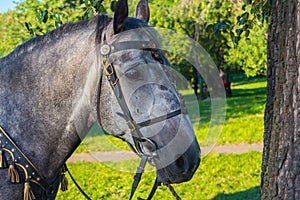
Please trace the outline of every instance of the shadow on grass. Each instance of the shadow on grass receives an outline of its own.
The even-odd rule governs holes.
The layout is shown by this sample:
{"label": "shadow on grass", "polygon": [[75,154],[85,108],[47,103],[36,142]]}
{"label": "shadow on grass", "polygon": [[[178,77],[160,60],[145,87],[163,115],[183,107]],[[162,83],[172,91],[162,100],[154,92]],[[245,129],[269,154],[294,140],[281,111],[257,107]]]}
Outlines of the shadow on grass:
{"label": "shadow on grass", "polygon": [[258,200],[260,197],[260,187],[258,186],[256,187],[254,187],[247,190],[241,191],[234,193],[227,194],[223,193],[218,194],[217,196],[212,199],[215,200]]}
{"label": "shadow on grass", "polygon": [[256,82],[265,81],[266,81],[266,77],[262,76],[248,77],[244,74],[233,74],[231,78],[231,82],[234,83],[235,86],[238,86],[247,84]]}
{"label": "shadow on grass", "polygon": [[263,114],[264,109],[266,100],[266,90],[265,86],[260,88],[250,89],[235,89],[233,90],[233,94],[234,96],[230,98],[227,98],[227,116],[233,117],[238,116],[244,116],[258,114]]}

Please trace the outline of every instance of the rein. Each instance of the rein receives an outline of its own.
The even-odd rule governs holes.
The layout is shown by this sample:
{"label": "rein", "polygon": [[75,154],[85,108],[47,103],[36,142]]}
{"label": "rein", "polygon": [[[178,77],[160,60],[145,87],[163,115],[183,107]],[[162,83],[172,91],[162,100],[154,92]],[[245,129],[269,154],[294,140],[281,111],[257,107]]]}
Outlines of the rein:
{"label": "rein", "polygon": [[[108,44],[104,39],[105,43],[101,46],[100,51],[102,57],[103,65],[103,69],[110,85],[121,109],[123,113],[116,113],[120,116],[125,120],[131,132],[134,145],[126,141],[129,145],[132,150],[140,157],[141,157],[141,161],[137,169],[132,186],[131,193],[129,199],[130,200],[132,199],[135,192],[141,179],[146,164],[149,159],[152,159],[158,156],[156,152],[158,148],[155,142],[149,138],[144,137],[140,130],[143,127],[149,126],[166,120],[176,116],[182,113],[181,109],[176,110],[170,113],[148,120],[144,121],[140,123],[136,123],[132,116],[130,111],[125,100],[114,65],[109,61],[109,55],[115,52],[129,49],[154,50],[156,45],[152,43],[144,41],[143,42],[137,41],[125,42],[121,42],[113,44]],[[151,191],[147,199],[147,200],[151,200],[155,193],[158,186],[160,186],[162,182],[157,177]],[[176,200],[180,200],[180,198],[173,188],[170,184],[166,183],[166,185],[172,193]],[[143,145],[145,142],[151,146],[151,152],[149,153],[144,151]],[[140,197],[139,200],[143,200]]]}

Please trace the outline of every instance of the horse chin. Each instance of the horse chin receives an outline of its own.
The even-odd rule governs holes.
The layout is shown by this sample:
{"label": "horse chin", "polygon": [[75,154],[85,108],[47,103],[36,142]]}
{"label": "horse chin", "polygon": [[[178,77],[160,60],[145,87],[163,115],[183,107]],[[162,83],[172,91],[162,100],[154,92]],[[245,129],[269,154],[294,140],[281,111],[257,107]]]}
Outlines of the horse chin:
{"label": "horse chin", "polygon": [[157,173],[158,180],[162,182],[163,183],[174,184],[174,183],[176,184],[184,182],[190,181],[195,173],[200,163],[200,158],[195,164],[192,170],[184,172],[182,171],[178,173],[176,173],[173,171],[172,170],[173,167],[168,166],[164,168],[160,169],[157,169],[156,173]]}
{"label": "horse chin", "polygon": [[156,170],[159,181],[170,184],[175,183],[179,183],[186,182],[192,179],[193,176],[198,168],[200,164],[200,149],[196,140],[196,138],[194,141],[187,150],[187,151],[182,154],[179,158],[170,164],[165,167],[161,168],[157,168],[157,170]]}

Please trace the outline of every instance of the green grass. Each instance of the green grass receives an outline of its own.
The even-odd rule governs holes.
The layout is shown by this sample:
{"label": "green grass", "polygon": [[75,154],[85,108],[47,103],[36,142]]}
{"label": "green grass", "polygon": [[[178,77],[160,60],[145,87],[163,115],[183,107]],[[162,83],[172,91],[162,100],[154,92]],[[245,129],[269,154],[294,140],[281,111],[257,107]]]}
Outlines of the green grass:
{"label": "green grass", "polygon": [[[214,154],[203,158],[200,166],[193,178],[190,182],[174,185],[175,190],[179,193],[183,200],[203,200],[207,199],[222,200],[228,199],[233,200],[250,200],[259,199],[259,191],[258,187],[260,182],[261,153],[255,152],[248,153],[239,155],[235,154],[224,155]],[[123,161],[116,163],[84,163],[68,164],[70,170],[76,178],[79,183],[90,196],[93,199],[106,199],[113,200],[128,199],[134,174],[127,172],[121,172],[120,169],[137,168],[138,161]],[[146,198],[151,189],[156,174],[152,171],[144,174],[134,199],[138,197]],[[69,190],[65,192],[58,192],[58,200],[62,200],[75,199],[79,200],[84,199],[74,185],[69,179]],[[169,199],[174,199],[166,187],[160,187],[154,197],[154,200]]]}
{"label": "green grass", "polygon": [[75,153],[87,152],[106,151],[131,150],[130,149],[126,143],[119,139],[109,135],[105,133],[96,125],[94,125],[89,132],[80,145],[76,150]]}
{"label": "green grass", "polygon": [[[232,97],[226,99],[226,119],[224,124],[215,125],[211,127],[210,126],[211,114],[211,103],[209,100],[199,101],[197,99],[191,90],[181,91],[184,97],[187,105],[190,117],[192,121],[197,138],[201,146],[208,144],[215,143],[218,145],[244,143],[251,143],[262,142],[263,138],[263,129],[264,131],[263,119],[266,97],[266,82],[264,77],[247,78],[242,75],[234,75],[232,82]],[[121,140],[105,134],[95,125],[76,151],[78,153],[80,152],[129,150],[126,143]],[[222,130],[221,134],[217,135],[215,130]],[[209,127],[212,129],[208,132],[209,128]]]}
{"label": "green grass", "polygon": [[[247,78],[241,75],[235,75],[236,79],[233,80],[232,87],[232,97],[226,99],[227,103],[226,110],[226,119],[224,124],[214,126],[213,129],[222,129],[221,135],[213,136],[216,141],[217,145],[244,143],[251,143],[262,142],[263,138],[264,123],[263,120],[266,97],[266,83],[265,78],[261,77],[251,78]],[[204,144],[208,133],[210,117],[210,109],[211,103],[208,101],[200,101],[200,113],[201,119],[198,126],[193,128],[196,130],[196,134],[200,144]]]}

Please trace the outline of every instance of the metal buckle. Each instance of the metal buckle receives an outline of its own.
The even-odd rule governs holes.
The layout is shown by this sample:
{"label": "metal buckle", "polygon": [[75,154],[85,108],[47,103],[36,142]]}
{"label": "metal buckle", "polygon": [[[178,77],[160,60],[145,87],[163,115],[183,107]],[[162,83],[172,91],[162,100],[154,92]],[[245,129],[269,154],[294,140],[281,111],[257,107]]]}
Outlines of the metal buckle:
{"label": "metal buckle", "polygon": [[107,56],[111,51],[111,49],[110,45],[106,44],[105,44],[100,48],[100,52],[103,56]]}
{"label": "metal buckle", "polygon": [[114,68],[113,68],[111,63],[107,65],[106,66],[105,68],[104,66],[105,73],[106,71],[106,76],[110,76],[114,74]]}
{"label": "metal buckle", "polygon": [[112,84],[113,87],[118,83],[119,79],[120,78],[116,78],[116,79]]}
{"label": "metal buckle", "polygon": [[133,121],[127,121],[127,124],[131,132],[135,131],[136,130],[135,126],[136,128],[135,124],[137,124]]}
{"label": "metal buckle", "polygon": [[[143,138],[138,139],[138,147],[137,147],[139,150],[143,155],[148,157],[149,159],[153,159],[153,158],[158,156],[157,151],[156,153],[157,149],[157,145],[150,139],[145,137],[141,137]],[[148,154],[145,150],[145,145],[147,145],[149,149],[147,150],[149,151]]]}

